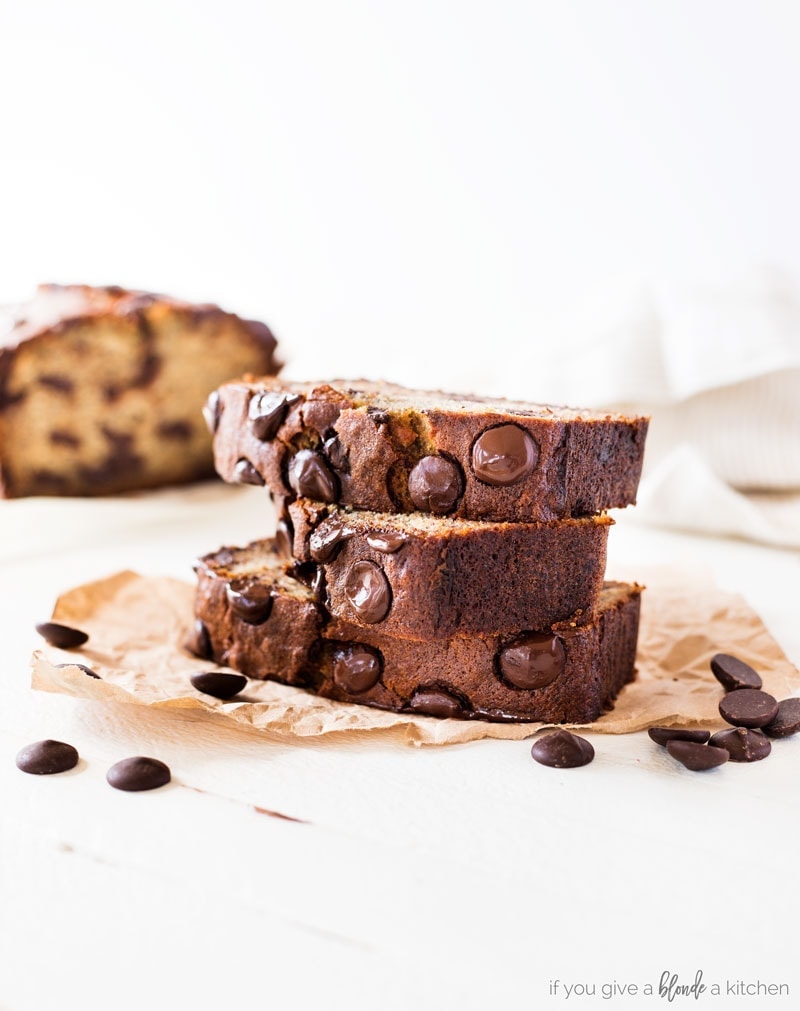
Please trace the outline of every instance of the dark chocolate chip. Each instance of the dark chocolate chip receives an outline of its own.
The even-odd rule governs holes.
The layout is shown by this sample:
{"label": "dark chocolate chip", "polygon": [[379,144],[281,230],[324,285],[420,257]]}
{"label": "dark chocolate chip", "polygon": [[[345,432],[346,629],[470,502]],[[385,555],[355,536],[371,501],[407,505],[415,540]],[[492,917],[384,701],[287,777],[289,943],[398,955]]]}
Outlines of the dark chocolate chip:
{"label": "dark chocolate chip", "polygon": [[213,391],[208,397],[202,409],[202,414],[209,432],[212,436],[216,433],[222,413],[222,402],[218,391]]}
{"label": "dark chocolate chip", "polygon": [[339,438],[334,435],[329,438],[324,442],[323,446],[325,453],[331,464],[338,471],[345,473],[350,473],[349,455],[348,451],[343,447]]}
{"label": "dark chocolate chip", "polygon": [[539,453],[537,444],[528,432],[515,425],[502,425],[485,431],[475,442],[472,449],[472,466],[476,477],[484,483],[497,486],[511,485],[521,480],[531,472],[537,463]]}
{"label": "dark chocolate chip", "polygon": [[353,563],[347,573],[344,587],[345,595],[359,618],[363,621],[370,624],[379,622],[385,618],[391,606],[392,596],[390,585],[382,569],[372,561],[364,560]]}
{"label": "dark chocolate chip", "polygon": [[198,618],[195,621],[187,637],[184,645],[186,650],[201,659],[213,659],[212,646],[208,630],[202,620]]}
{"label": "dark chocolate chip", "polygon": [[463,491],[463,481],[459,467],[445,456],[426,456],[419,460],[410,472],[408,480],[409,496],[417,509],[437,515],[445,514],[454,507]]}
{"label": "dark chocolate chip", "polygon": [[390,417],[386,411],[375,407],[367,407],[367,413],[371,420],[377,425],[385,425],[389,423]]}
{"label": "dark chocolate chip", "polygon": [[367,544],[373,549],[382,553],[389,554],[395,553],[406,541],[406,535],[399,532],[389,532],[370,535],[366,537]]}
{"label": "dark chocolate chip", "polygon": [[460,699],[445,690],[439,689],[422,689],[415,690],[408,704],[408,708],[413,712],[442,718],[457,718],[463,715],[464,707]]}
{"label": "dark chocolate chip", "polygon": [[365,645],[355,643],[334,653],[333,664],[333,678],[336,685],[350,694],[359,694],[367,691],[374,687],[380,679],[383,666],[381,654],[377,650]]}
{"label": "dark chocolate chip", "polygon": [[251,625],[259,625],[266,621],[271,612],[273,603],[272,586],[265,586],[251,579],[240,578],[234,579],[227,583],[225,591],[230,608],[234,615]]}
{"label": "dark chocolate chip", "polygon": [[792,735],[800,731],[800,698],[792,697],[779,702],[777,716],[762,728],[764,732],[770,738],[784,738]]}
{"label": "dark chocolate chip", "polygon": [[224,700],[232,698],[246,687],[248,679],[243,675],[234,673],[210,671],[212,672],[198,672],[190,676],[190,681],[193,687],[204,694]]}
{"label": "dark chocolate chip", "polygon": [[122,760],[114,764],[108,771],[106,777],[108,783],[116,789],[131,792],[144,791],[158,788],[170,782],[171,776],[169,768],[166,764],[156,759],[142,756],[138,756]]}
{"label": "dark chocolate chip", "polygon": [[748,729],[743,727],[736,727],[717,732],[710,739],[709,746],[723,748],[728,751],[731,761],[738,762],[754,762],[765,758],[771,753],[771,744],[768,738],[759,730]]}
{"label": "dark chocolate chip", "polygon": [[670,755],[691,771],[703,771],[717,767],[727,762],[730,757],[728,751],[724,748],[686,740],[674,739],[666,742],[666,749]]}
{"label": "dark chocolate chip", "polygon": [[79,760],[79,753],[72,745],[54,740],[43,740],[26,746],[17,753],[16,760],[17,768],[24,772],[37,775],[46,775],[60,773],[74,768]]}
{"label": "dark chocolate chip", "polygon": [[264,391],[253,395],[248,405],[248,417],[253,434],[261,441],[268,441],[274,438],[285,418],[289,407],[300,399],[298,395],[279,392]]}
{"label": "dark chocolate chip", "polygon": [[313,531],[309,538],[309,553],[316,562],[325,563],[332,561],[336,556],[345,540],[352,535],[352,531],[344,524],[337,520],[330,520]]}
{"label": "dark chocolate chip", "polygon": [[711,735],[709,730],[695,730],[678,728],[652,727],[648,729],[648,736],[656,743],[662,746],[666,746],[669,741],[680,741],[691,742],[699,744],[707,744]]}
{"label": "dark chocolate chip", "polygon": [[293,558],[293,531],[291,521],[289,518],[278,521],[275,536],[275,547],[278,554],[284,558]]}
{"label": "dark chocolate chip", "polygon": [[325,572],[322,567],[317,567],[316,571],[310,584],[310,588],[317,603],[321,604],[325,603],[327,594]]}
{"label": "dark chocolate chip", "polygon": [[44,622],[36,625],[36,631],[52,646],[63,649],[73,649],[85,644],[89,638],[88,634],[80,630],[54,622]]}
{"label": "dark chocolate chip", "polygon": [[774,697],[765,692],[754,689],[743,688],[734,691],[725,696],[719,704],[719,711],[722,717],[729,723],[735,726],[754,728],[763,727],[774,719],[778,712],[778,703]]}
{"label": "dark chocolate chip", "polygon": [[517,688],[530,690],[545,687],[557,679],[565,671],[566,653],[562,639],[557,635],[541,633],[528,633],[507,646],[499,654],[500,669],[504,678]]}
{"label": "dark chocolate chip", "polygon": [[235,465],[233,478],[236,483],[258,486],[263,486],[265,483],[264,479],[249,459],[241,458]]}
{"label": "dark chocolate chip", "polygon": [[752,689],[760,689],[762,685],[762,680],[758,673],[749,665],[735,657],[727,654],[716,654],[710,661],[711,670],[717,679],[728,692],[747,688]]}
{"label": "dark chocolate chip", "polygon": [[573,768],[585,765],[592,761],[595,754],[594,749],[590,742],[566,730],[558,730],[536,740],[531,749],[531,755],[538,763],[555,768]]}
{"label": "dark chocolate chip", "polygon": [[82,664],[72,663],[64,663],[55,665],[57,668],[76,667],[82,671],[87,676],[92,677],[90,678],[101,680],[100,675],[90,668]]}
{"label": "dark chocolate chip", "polygon": [[291,488],[300,496],[328,503],[336,502],[338,498],[338,483],[322,454],[313,450],[304,449],[298,452],[289,463],[288,477]]}

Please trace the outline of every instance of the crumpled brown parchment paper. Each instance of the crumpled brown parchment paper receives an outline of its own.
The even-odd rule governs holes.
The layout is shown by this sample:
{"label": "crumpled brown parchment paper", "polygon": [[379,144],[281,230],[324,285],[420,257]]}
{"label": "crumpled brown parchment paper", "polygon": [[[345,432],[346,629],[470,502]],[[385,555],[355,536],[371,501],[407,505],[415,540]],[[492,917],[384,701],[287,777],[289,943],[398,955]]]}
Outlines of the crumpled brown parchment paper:
{"label": "crumpled brown parchment paper", "polygon": [[[220,668],[187,654],[182,645],[193,619],[194,586],[178,580],[126,571],[67,591],[57,601],[52,619],[85,630],[91,638],[80,650],[65,651],[46,646],[32,657],[32,687],[90,699],[205,712],[209,717],[275,734],[303,737],[353,731],[388,732],[416,745],[439,745],[487,738],[524,739],[548,724],[504,724],[414,716],[330,701],[275,682],[250,682],[245,692],[226,703],[194,691],[188,679],[191,672]],[[593,723],[573,727],[614,734],[630,733],[656,724],[714,728],[724,726],[717,709],[723,690],[708,668],[710,658],[717,652],[731,653],[755,667],[763,678],[765,690],[781,699],[800,691],[800,672],[786,657],[761,620],[742,597],[724,592],[700,574],[661,569],[640,575],[644,585],[636,680],[622,691],[613,710]],[[101,680],[93,679],[76,667],[79,662],[99,673]]]}

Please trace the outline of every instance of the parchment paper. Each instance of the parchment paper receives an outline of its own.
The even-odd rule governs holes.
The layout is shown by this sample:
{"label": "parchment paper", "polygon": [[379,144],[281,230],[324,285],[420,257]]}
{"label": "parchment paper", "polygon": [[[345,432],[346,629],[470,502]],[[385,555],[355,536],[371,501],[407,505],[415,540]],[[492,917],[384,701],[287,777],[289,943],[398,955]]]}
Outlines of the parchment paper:
{"label": "parchment paper", "polygon": [[[274,734],[301,737],[354,731],[387,732],[412,744],[439,745],[487,738],[524,739],[548,724],[503,724],[406,715],[327,700],[275,682],[250,682],[245,692],[226,703],[194,691],[188,679],[192,672],[221,668],[188,655],[182,646],[193,619],[193,585],[177,580],[125,571],[65,592],[57,601],[52,619],[85,630],[91,638],[80,650],[63,651],[48,646],[32,654],[32,687],[102,701],[118,701],[161,708],[193,709],[219,719]],[[623,690],[613,710],[591,724],[575,724],[571,727],[613,734],[630,733],[656,724],[714,728],[724,726],[717,708],[724,691],[711,673],[708,660],[717,652],[730,653],[751,664],[762,675],[765,690],[782,699],[800,690],[800,674],[743,598],[721,591],[700,573],[661,569],[643,573],[638,581],[644,585],[636,681]],[[101,681],[87,676],[75,664],[82,663],[100,675]]]}

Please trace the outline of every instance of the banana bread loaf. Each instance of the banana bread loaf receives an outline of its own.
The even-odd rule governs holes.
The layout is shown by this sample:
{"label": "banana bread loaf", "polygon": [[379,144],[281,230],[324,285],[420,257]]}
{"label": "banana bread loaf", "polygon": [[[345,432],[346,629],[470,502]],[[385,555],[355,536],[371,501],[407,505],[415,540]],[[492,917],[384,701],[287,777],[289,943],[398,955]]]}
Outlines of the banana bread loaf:
{"label": "banana bread loaf", "polygon": [[196,566],[197,575],[195,652],[256,679],[273,679],[305,688],[322,696],[392,710],[461,718],[497,720],[589,723],[610,707],[621,688],[634,677],[641,586],[607,582],[601,590],[595,620],[579,627],[569,621],[501,634],[463,634],[429,641],[397,638],[378,625],[361,625],[328,615],[319,604],[316,588],[285,574],[285,559],[272,541],[260,541],[243,548],[224,548],[201,559]]}
{"label": "banana bread loaf", "polygon": [[649,419],[602,412],[408,390],[395,385],[346,380],[315,384],[249,377],[223,385],[212,397],[210,410],[217,419],[214,447],[216,469],[226,481],[266,484],[277,499],[300,496],[378,512],[421,511],[461,518],[533,522],[587,515],[635,503]]}
{"label": "banana bread loaf", "polygon": [[32,300],[15,307],[6,330],[0,329],[0,495],[15,497],[34,495],[98,495],[194,480],[214,476],[210,436],[201,414],[208,394],[221,383],[250,370],[274,374],[280,367],[274,356],[276,340],[265,324],[243,320],[213,305],[194,305],[163,296],[111,287],[43,285]]}

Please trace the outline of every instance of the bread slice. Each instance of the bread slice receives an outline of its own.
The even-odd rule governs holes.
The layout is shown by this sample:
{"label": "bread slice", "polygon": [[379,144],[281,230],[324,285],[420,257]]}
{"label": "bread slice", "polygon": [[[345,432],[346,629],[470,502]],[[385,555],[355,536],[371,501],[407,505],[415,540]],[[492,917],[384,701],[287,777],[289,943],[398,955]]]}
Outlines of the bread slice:
{"label": "bread slice", "polygon": [[[8,330],[0,333],[0,494],[10,497],[37,495],[99,495],[213,477],[211,437],[201,414],[207,397],[220,383],[248,371],[276,372],[279,365],[274,356],[276,340],[264,323],[246,321],[213,305],[195,305],[164,296],[109,287],[43,285],[32,300],[15,307]],[[208,417],[213,428],[213,407]]]}
{"label": "bread slice", "polygon": [[377,512],[424,511],[461,518],[531,522],[592,514],[634,503],[641,471],[648,418],[603,412],[411,390],[388,384],[346,380],[318,383],[249,377],[223,385],[216,395],[221,417],[214,442],[215,466],[224,480],[266,484],[277,498],[301,496]]}
{"label": "bread slice", "polygon": [[325,614],[314,587],[285,574],[286,561],[269,539],[240,548],[225,548],[201,558],[195,567],[198,579],[195,612],[206,657],[257,679],[272,679],[303,687],[324,697],[397,711],[497,721],[590,722],[611,706],[622,686],[634,678],[641,586],[607,582],[600,593],[595,620],[579,627],[570,621],[499,634],[473,633],[426,641],[394,637],[378,625],[360,625]]}

